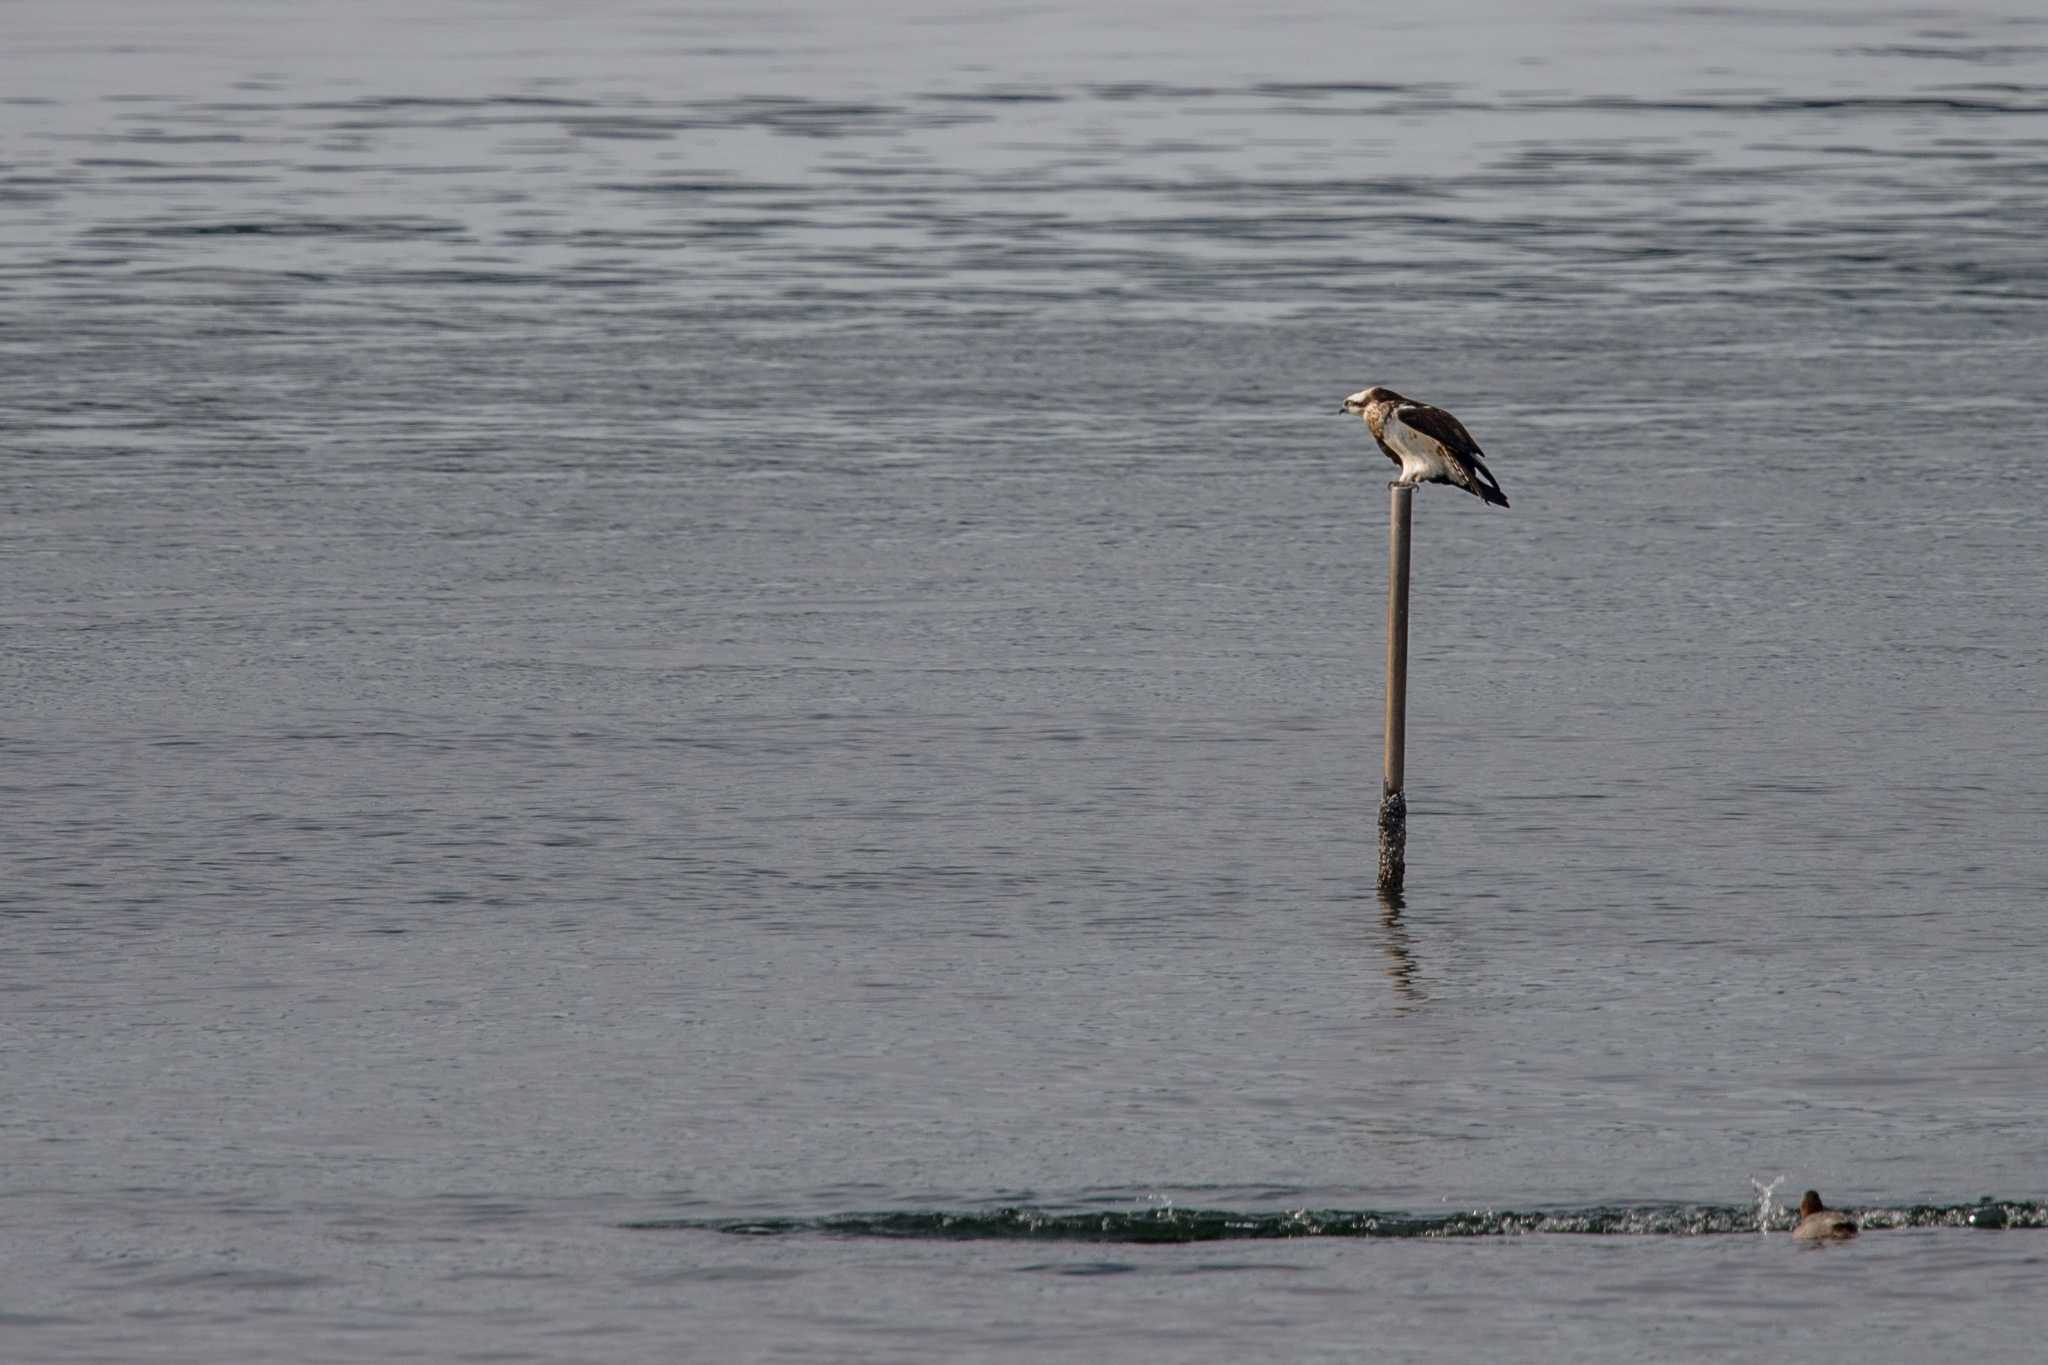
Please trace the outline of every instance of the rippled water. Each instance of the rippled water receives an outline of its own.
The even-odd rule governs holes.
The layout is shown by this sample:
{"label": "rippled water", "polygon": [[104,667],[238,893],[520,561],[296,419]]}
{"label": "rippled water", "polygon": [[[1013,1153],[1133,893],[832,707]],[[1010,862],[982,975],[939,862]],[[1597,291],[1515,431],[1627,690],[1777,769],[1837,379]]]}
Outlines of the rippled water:
{"label": "rippled water", "polygon": [[[8,1360],[373,1360],[500,1351],[540,1359],[1223,1359],[2023,1356],[2032,1349],[2048,1139],[2048,851],[2048,578],[2036,457],[2048,442],[2048,24],[2031,4],[1872,14],[1860,6],[1082,7],[174,6],[36,1],[8,6],[0,52],[0,793],[6,796],[1,1351]],[[1418,498],[1406,901],[1372,892],[1386,465],[1336,400],[1375,381],[1452,406],[1483,442],[1512,512],[1433,487]],[[1796,1248],[1750,1192],[1782,1176],[1864,1216],[1852,1246]]]}

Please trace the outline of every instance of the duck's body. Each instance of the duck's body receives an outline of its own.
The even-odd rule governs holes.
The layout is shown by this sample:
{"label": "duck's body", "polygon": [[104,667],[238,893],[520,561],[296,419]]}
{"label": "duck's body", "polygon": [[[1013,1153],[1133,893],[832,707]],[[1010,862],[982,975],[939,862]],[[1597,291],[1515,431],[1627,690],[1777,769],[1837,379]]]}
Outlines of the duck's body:
{"label": "duck's body", "polygon": [[1489,504],[1508,507],[1508,500],[1484,463],[1483,452],[1461,422],[1446,410],[1407,398],[1383,386],[1373,386],[1346,397],[1340,411],[1361,416],[1380,449],[1401,468],[1398,484],[1411,487],[1422,482],[1446,483],[1462,488]]}
{"label": "duck's body", "polygon": [[1800,1218],[1792,1232],[1794,1240],[1821,1241],[1840,1240],[1856,1236],[1859,1230],[1855,1220],[1847,1213],[1826,1208],[1817,1192],[1810,1189],[1804,1193],[1799,1209]]}

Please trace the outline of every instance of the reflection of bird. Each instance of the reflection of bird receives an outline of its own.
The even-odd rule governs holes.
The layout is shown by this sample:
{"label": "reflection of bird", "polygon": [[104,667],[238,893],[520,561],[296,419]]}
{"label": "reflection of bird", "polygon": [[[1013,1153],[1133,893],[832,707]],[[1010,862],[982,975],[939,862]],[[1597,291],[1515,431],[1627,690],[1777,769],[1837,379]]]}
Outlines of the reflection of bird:
{"label": "reflection of bird", "polygon": [[1507,507],[1509,502],[1484,463],[1482,449],[1458,419],[1445,410],[1407,398],[1383,386],[1373,386],[1346,397],[1340,411],[1360,415],[1383,452],[1401,468],[1400,485],[1412,487],[1424,481],[1455,485],[1481,498],[1485,503]]}
{"label": "reflection of bird", "polygon": [[1817,1192],[1809,1189],[1804,1195],[1799,1208],[1800,1220],[1791,1234],[1795,1239],[1815,1241],[1843,1239],[1856,1236],[1859,1230],[1853,1218],[1846,1213],[1826,1208]]}

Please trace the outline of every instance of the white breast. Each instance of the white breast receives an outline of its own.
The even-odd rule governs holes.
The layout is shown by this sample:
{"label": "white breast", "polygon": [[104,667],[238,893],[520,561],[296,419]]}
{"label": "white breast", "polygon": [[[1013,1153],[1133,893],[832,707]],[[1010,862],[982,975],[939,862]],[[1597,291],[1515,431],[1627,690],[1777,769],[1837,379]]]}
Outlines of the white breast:
{"label": "white breast", "polygon": [[1383,435],[1387,445],[1402,458],[1401,474],[1404,480],[1448,478],[1453,473],[1440,444],[1432,438],[1403,424],[1397,414],[1389,414],[1383,425]]}

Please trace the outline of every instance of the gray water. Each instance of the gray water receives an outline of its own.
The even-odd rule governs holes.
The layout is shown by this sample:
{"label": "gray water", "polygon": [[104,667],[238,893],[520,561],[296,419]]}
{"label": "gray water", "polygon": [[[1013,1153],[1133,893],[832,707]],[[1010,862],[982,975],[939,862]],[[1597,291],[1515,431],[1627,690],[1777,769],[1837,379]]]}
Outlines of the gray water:
{"label": "gray water", "polygon": [[[2047,709],[2048,16],[2021,2],[1910,10],[1514,5],[1083,6],[171,5],[31,0],[0,9],[0,786],[9,837],[0,858],[0,1357],[10,1361],[1648,1359],[2025,1358],[2037,1345],[2048,1220]],[[1418,496],[1407,897],[1374,895],[1386,463],[1337,400],[1375,381],[1452,407],[1482,441],[1511,511],[1435,486]],[[1866,1218],[1856,1244],[1815,1251],[1780,1235],[1804,1186]]]}

